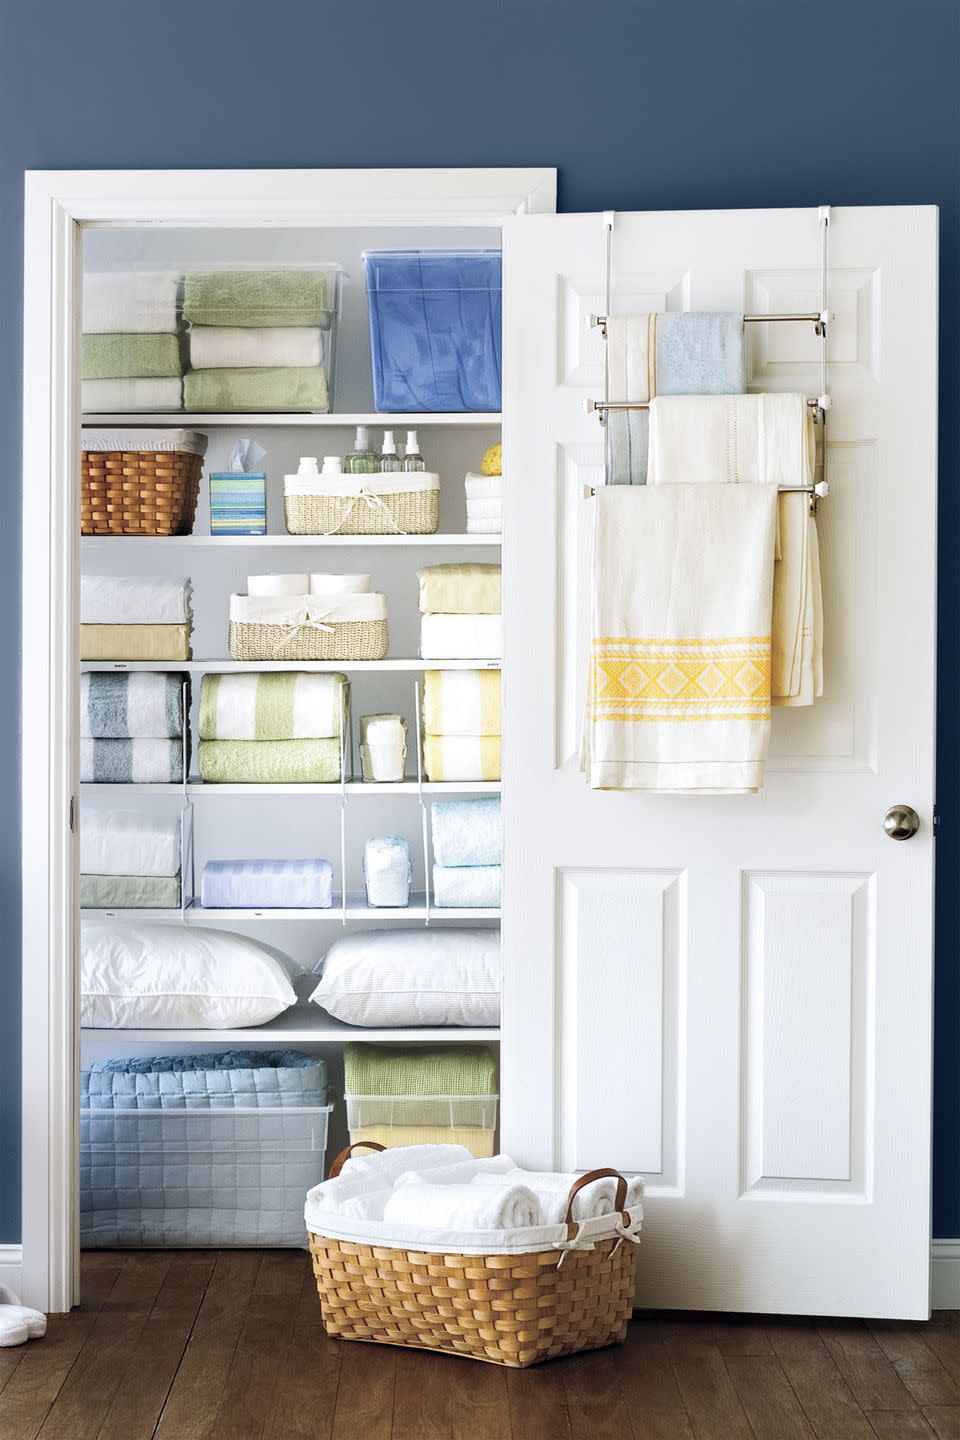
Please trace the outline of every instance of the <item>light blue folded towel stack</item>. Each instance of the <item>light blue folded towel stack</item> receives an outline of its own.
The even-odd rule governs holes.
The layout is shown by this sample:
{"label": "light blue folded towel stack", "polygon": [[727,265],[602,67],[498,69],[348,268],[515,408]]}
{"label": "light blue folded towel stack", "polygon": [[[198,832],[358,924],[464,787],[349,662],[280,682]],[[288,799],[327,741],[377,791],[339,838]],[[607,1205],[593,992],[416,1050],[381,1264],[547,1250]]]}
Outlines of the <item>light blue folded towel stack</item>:
{"label": "light blue folded towel stack", "polygon": [[501,903],[502,828],[499,796],[435,802],[431,810],[434,861],[433,874],[433,899],[437,908],[498,908]]}
{"label": "light blue folded towel stack", "polygon": [[[658,395],[743,394],[746,388],[742,315],[738,313],[690,311],[610,318],[606,327],[610,353],[610,398],[614,401],[648,401]],[[646,484],[650,418],[646,410],[613,412],[607,418],[611,484]]]}

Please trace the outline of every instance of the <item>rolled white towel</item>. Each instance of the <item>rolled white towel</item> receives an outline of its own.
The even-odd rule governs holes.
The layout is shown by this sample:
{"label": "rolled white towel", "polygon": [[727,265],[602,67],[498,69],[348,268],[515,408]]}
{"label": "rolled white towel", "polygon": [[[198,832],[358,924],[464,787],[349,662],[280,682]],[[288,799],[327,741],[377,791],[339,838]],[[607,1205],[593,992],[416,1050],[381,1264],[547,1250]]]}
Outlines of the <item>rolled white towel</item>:
{"label": "rolled white towel", "polygon": [[517,1170],[515,1163],[508,1155],[497,1155],[492,1157],[471,1160],[424,1170],[415,1170],[405,1171],[396,1178],[395,1185],[400,1186],[410,1184],[467,1184],[476,1176],[482,1174],[502,1176],[507,1172]]}
{"label": "rolled white towel", "polygon": [[371,1193],[373,1183],[370,1177],[361,1173],[360,1175],[341,1175],[323,1182],[314,1187],[310,1193],[312,1199],[325,1210],[345,1213],[344,1206],[348,1201]]}
{"label": "rolled white towel", "polygon": [[388,1188],[367,1191],[344,1200],[339,1208],[339,1213],[351,1218],[367,1221],[379,1221],[383,1219],[385,1206],[392,1192]]}
{"label": "rolled white towel", "polygon": [[[540,1205],[545,1225],[562,1224],[566,1219],[569,1191],[579,1176],[573,1173],[533,1172],[520,1169],[500,1175],[481,1172],[475,1176],[471,1184],[481,1187],[502,1187],[520,1184],[530,1189],[536,1196]],[[606,1176],[586,1186],[574,1197],[572,1219],[577,1222],[613,1213],[618,1180]],[[639,1177],[634,1177],[627,1182],[626,1208],[630,1209],[640,1202],[643,1192],[643,1180]]]}
{"label": "rolled white towel", "polygon": [[384,1221],[390,1224],[453,1230],[487,1229],[506,1230],[540,1224],[540,1206],[535,1195],[523,1185],[479,1185],[471,1184],[444,1184],[402,1185],[391,1192],[384,1211]]}
{"label": "rolled white towel", "polygon": [[464,1145],[425,1144],[403,1147],[394,1147],[381,1152],[360,1152],[349,1157],[343,1164],[342,1177],[373,1176],[380,1183],[387,1179],[391,1183],[405,1171],[425,1169],[470,1160],[473,1154]]}

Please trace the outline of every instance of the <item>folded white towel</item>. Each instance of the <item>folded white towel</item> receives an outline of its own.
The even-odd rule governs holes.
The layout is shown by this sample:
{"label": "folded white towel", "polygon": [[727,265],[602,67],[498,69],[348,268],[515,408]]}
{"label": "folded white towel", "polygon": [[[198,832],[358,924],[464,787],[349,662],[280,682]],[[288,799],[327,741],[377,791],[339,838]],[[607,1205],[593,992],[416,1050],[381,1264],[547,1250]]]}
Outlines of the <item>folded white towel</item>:
{"label": "folded white towel", "polygon": [[451,1229],[511,1229],[540,1224],[540,1209],[536,1196],[523,1185],[495,1185],[485,1186],[470,1184],[443,1184],[404,1185],[393,1189],[385,1206],[383,1221],[394,1224]]}
{"label": "folded white towel", "polygon": [[815,448],[812,413],[803,394],[791,394],[659,396],[650,402],[650,427],[648,484],[681,483],[743,483],[794,486],[811,484]]}
{"label": "folded white towel", "polygon": [[81,577],[80,621],[85,624],[188,624],[192,622],[192,587],[190,577],[124,576],[85,575]]}
{"label": "folded white towel", "polygon": [[390,1188],[374,1189],[345,1199],[339,1207],[339,1213],[360,1220],[383,1220],[386,1205],[392,1192]]}
{"label": "folded white towel", "polygon": [[315,1186],[311,1191],[311,1195],[322,1209],[340,1213],[346,1213],[344,1206],[351,1200],[369,1195],[373,1191],[376,1181],[370,1174],[362,1172],[355,1174],[342,1173]]}
{"label": "folded white towel", "polygon": [[397,1177],[395,1184],[399,1186],[411,1184],[429,1184],[448,1185],[470,1183],[477,1175],[501,1176],[518,1168],[508,1155],[499,1155],[426,1169],[405,1171]]}
{"label": "folded white towel", "polygon": [[472,1152],[463,1145],[449,1144],[424,1144],[387,1149],[381,1152],[360,1152],[349,1157],[342,1166],[342,1176],[351,1178],[362,1176],[388,1177],[391,1182],[406,1171],[431,1168],[473,1159]]}
{"label": "folded white towel", "polygon": [[[470,1183],[478,1187],[511,1188],[518,1185],[525,1187],[535,1195],[540,1207],[543,1224],[559,1224],[565,1222],[571,1188],[579,1177],[576,1173],[534,1172],[519,1169],[505,1174],[479,1172]],[[572,1217],[577,1222],[614,1212],[617,1183],[616,1179],[605,1177],[582,1188],[574,1198]],[[642,1177],[632,1177],[627,1183],[626,1208],[631,1209],[641,1201],[644,1187]]]}
{"label": "folded white towel", "polygon": [[177,301],[179,274],[172,272],[85,272],[83,279],[82,329],[84,334],[137,333],[175,333],[177,329]]}
{"label": "folded white towel", "polygon": [[180,826],[179,819],[164,820],[139,811],[111,810],[90,810],[83,808],[80,821],[80,867],[83,874],[171,877],[177,874],[181,867]]}
{"label": "folded white towel", "polygon": [[474,658],[479,659],[499,659],[503,653],[502,615],[496,614],[462,615],[450,614],[422,614],[421,619],[421,656],[426,659]]}
{"label": "folded white towel", "polygon": [[177,411],[182,409],[182,378],[178,377],[123,378],[83,380],[81,384],[81,403],[83,412],[90,414],[105,414],[111,412],[156,412]]}
{"label": "folded white towel", "polygon": [[192,326],[189,332],[190,361],[192,369],[308,366],[313,367],[323,364],[323,331],[314,327],[261,327]]}
{"label": "folded white towel", "polygon": [[502,517],[486,519],[478,519],[468,515],[467,524],[467,534],[500,534],[502,530]]}
{"label": "folded white towel", "polygon": [[465,477],[465,492],[468,503],[474,500],[479,500],[502,497],[503,491],[503,475],[491,476],[470,472]]}
{"label": "folded white towel", "polygon": [[502,515],[503,505],[502,498],[498,497],[486,499],[472,499],[468,497],[467,502],[467,512],[468,518],[495,518]]}

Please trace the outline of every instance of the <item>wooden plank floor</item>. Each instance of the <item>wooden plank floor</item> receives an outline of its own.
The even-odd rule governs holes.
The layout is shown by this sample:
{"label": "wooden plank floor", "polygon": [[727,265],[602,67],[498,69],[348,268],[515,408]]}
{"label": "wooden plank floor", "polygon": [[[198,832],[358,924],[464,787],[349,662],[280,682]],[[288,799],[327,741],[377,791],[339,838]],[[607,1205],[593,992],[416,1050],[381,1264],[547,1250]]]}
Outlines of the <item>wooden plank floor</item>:
{"label": "wooden plank floor", "polygon": [[960,1312],[939,1312],[929,1324],[667,1314],[639,1314],[624,1345],[518,1372],[459,1359],[325,1339],[307,1254],[297,1251],[88,1253],[83,1258],[83,1304],[69,1316],[52,1317],[46,1339],[0,1353],[0,1440],[358,1440],[915,1440],[960,1440]]}

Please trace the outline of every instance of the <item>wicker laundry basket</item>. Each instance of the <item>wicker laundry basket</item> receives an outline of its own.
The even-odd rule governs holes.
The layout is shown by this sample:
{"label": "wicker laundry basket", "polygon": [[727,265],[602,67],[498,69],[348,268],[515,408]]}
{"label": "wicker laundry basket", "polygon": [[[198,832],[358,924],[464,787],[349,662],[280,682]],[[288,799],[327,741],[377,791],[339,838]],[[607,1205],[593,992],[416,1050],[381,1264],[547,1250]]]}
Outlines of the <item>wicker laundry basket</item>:
{"label": "wicker laundry basket", "polygon": [[230,601],[229,652],[234,659],[249,661],[292,660],[381,660],[387,655],[389,641],[385,596],[377,593],[326,596],[252,596],[233,594]]}
{"label": "wicker laundry basket", "polygon": [[139,434],[127,431],[83,436],[81,483],[81,532],[85,535],[134,535],[167,536],[190,534],[193,528],[208,437],[189,430]]}
{"label": "wicker laundry basket", "polygon": [[[554,1358],[610,1345],[624,1340],[634,1301],[636,1246],[614,1232],[611,1224],[610,1238],[597,1241],[592,1248],[558,1251],[555,1247],[526,1254],[475,1255],[426,1253],[336,1239],[309,1232],[309,1243],[325,1329],[333,1337],[404,1346],[463,1356],[521,1369]],[[579,1189],[597,1179],[613,1175],[618,1181],[615,1222],[630,1223],[624,1208],[627,1182],[615,1171],[603,1169],[582,1175],[571,1189],[567,1212],[567,1238],[573,1240],[578,1227],[570,1221],[573,1199]],[[331,1179],[337,1175],[353,1146],[340,1153],[330,1169]],[[384,1147],[363,1141],[373,1150]]]}
{"label": "wicker laundry basket", "polygon": [[314,482],[315,488],[309,491],[297,489],[295,477],[289,477],[284,499],[286,525],[289,534],[342,535],[431,534],[437,531],[439,523],[439,478],[436,474],[420,473],[355,477],[351,486],[349,477],[336,477],[327,485],[322,476]]}

